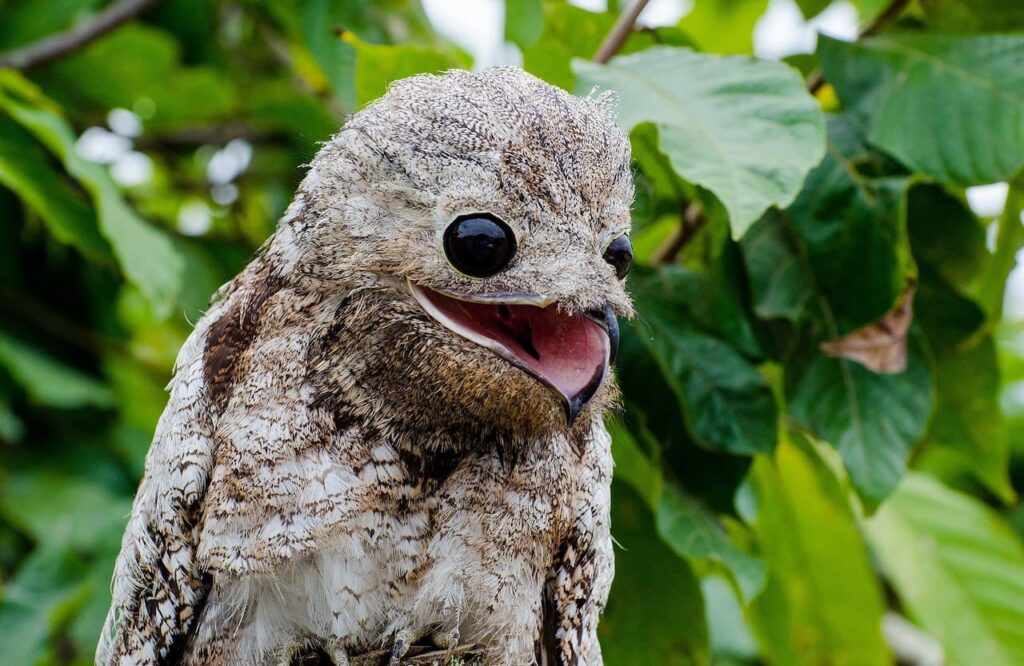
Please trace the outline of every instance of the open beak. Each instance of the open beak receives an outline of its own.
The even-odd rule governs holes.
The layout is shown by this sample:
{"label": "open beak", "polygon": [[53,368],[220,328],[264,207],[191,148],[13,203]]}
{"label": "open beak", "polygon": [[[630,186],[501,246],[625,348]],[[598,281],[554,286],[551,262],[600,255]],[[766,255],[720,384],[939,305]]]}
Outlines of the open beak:
{"label": "open beak", "polygon": [[459,297],[410,283],[411,292],[428,314],[451,331],[488,349],[547,385],[563,400],[568,425],[572,425],[576,418],[603,383],[617,351],[619,336],[617,321],[610,307],[584,314],[566,313],[559,310],[556,304],[531,296],[517,296],[478,298]]}

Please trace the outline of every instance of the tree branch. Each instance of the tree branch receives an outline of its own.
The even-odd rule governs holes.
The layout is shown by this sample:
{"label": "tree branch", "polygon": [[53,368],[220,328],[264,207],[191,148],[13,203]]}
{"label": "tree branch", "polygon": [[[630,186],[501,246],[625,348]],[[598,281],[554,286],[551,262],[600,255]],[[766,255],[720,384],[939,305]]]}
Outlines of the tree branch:
{"label": "tree branch", "polygon": [[706,218],[699,203],[691,202],[682,210],[680,223],[674,232],[661,246],[656,249],[651,258],[652,265],[659,266],[672,262],[681,250],[706,223]]}
{"label": "tree branch", "polygon": [[613,27],[593,57],[593,61],[602,64],[607,63],[621,48],[632,32],[636,21],[640,14],[647,5],[649,0],[635,0],[634,4],[621,14]]}
{"label": "tree branch", "polygon": [[0,66],[22,70],[26,70],[52,61],[80,49],[134,17],[154,4],[158,0],[120,0],[110,5],[89,20],[64,32],[52,35],[22,47],[0,54]]}

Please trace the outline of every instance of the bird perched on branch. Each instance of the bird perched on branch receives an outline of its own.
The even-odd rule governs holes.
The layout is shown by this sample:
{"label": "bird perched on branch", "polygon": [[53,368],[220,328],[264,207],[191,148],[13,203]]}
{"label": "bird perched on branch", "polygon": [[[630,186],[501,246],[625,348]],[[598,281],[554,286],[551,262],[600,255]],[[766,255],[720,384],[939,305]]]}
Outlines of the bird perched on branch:
{"label": "bird perched on branch", "polygon": [[617,317],[633,313],[622,281],[630,265],[629,210],[633,194],[628,142],[615,126],[605,98],[576,98],[512,67],[477,73],[458,71],[397,81],[384,97],[353,116],[317,155],[277,230],[249,265],[219,292],[179,354],[167,408],[160,420],[115,569],[112,606],[97,653],[97,664],[232,664],[347,663],[350,656],[383,647],[397,664],[414,642],[480,644],[487,664],[601,664],[596,627],[614,572],[609,522],[610,442],[601,416],[618,398],[609,370],[618,342]]}

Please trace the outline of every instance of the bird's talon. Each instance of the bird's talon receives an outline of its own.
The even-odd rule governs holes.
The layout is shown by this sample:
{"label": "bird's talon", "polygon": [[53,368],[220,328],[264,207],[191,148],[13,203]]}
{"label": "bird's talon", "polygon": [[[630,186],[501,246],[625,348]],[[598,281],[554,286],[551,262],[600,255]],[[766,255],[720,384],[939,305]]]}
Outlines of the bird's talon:
{"label": "bird's talon", "polygon": [[389,662],[389,666],[400,666],[402,657],[406,654],[413,640],[413,635],[408,631],[403,630],[396,634],[393,645]]}
{"label": "bird's talon", "polygon": [[456,628],[447,633],[447,634],[443,639],[446,645],[439,646],[446,649],[444,660],[446,663],[450,661],[454,651],[459,643],[460,634],[458,629]]}

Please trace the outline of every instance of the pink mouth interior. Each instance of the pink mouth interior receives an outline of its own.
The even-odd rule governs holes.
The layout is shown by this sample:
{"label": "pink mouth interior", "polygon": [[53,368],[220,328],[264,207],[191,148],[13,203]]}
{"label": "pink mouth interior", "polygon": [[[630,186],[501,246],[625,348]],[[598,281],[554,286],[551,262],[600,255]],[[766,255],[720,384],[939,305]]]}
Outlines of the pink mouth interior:
{"label": "pink mouth interior", "polygon": [[603,380],[608,364],[610,344],[606,330],[584,315],[560,313],[556,305],[540,306],[508,303],[483,303],[460,300],[423,287],[414,286],[414,290],[435,317],[457,333],[486,346],[524,367],[559,391],[569,402],[581,396],[585,402],[592,395]]}

